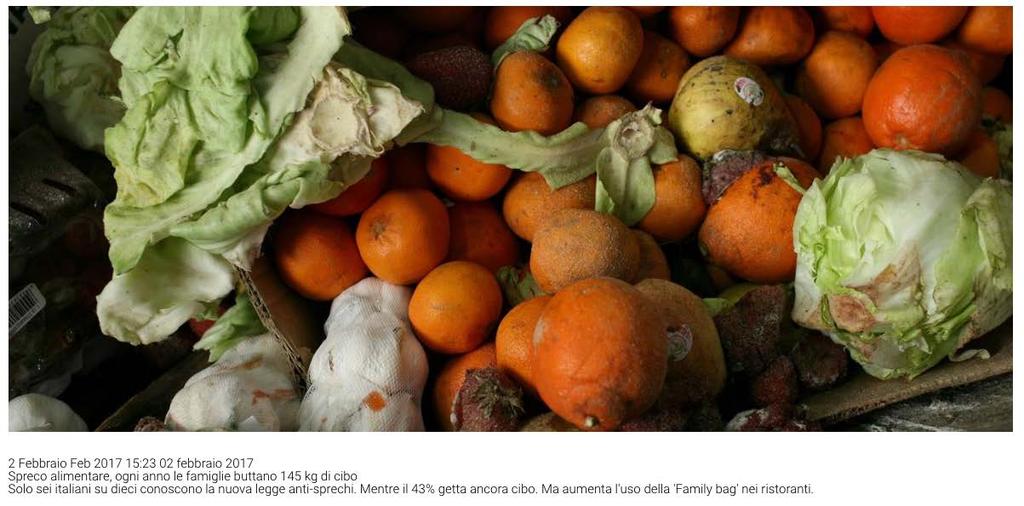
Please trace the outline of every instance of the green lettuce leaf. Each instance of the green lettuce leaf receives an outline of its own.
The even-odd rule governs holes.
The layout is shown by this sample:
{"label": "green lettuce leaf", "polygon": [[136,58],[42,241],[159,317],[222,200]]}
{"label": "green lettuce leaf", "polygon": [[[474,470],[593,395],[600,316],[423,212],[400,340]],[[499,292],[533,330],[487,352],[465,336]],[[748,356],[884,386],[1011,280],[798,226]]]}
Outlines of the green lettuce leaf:
{"label": "green lettuce leaf", "polygon": [[496,70],[505,57],[517,51],[543,52],[547,50],[551,40],[557,31],[558,27],[557,21],[550,14],[537,18],[531,18],[524,22],[511,37],[495,49],[492,55],[492,67]]}
{"label": "green lettuce leaf", "polygon": [[650,209],[655,201],[651,163],[666,163],[678,157],[671,133],[660,126],[661,117],[659,109],[648,106],[643,109],[626,115],[602,129],[591,129],[582,123],[577,123],[552,136],[544,136],[532,131],[510,133],[481,122],[465,114],[443,110],[439,124],[418,137],[414,141],[455,147],[475,159],[488,163],[499,164],[520,170],[540,172],[551,188],[558,188],[578,181],[598,171],[597,210],[614,214],[628,225],[636,224]]}
{"label": "green lettuce leaf", "polygon": [[181,239],[171,238],[150,249],[136,268],[126,273],[115,275],[97,298],[97,311],[102,333],[132,344],[146,344],[163,340],[189,319],[214,305],[234,288],[234,272],[231,265],[221,257],[204,251]]}
{"label": "green lettuce leaf", "polygon": [[[57,133],[83,148],[98,151],[103,151],[104,130],[118,122],[126,109],[118,98],[119,63],[109,53],[110,48],[121,29],[135,10],[131,7],[65,7],[57,10],[49,21],[46,29],[35,41],[29,56],[26,70],[30,77],[29,91],[31,96],[43,106],[50,127]],[[42,12],[37,10],[34,16]]]}
{"label": "green lettuce leaf", "polygon": [[[151,41],[141,28],[128,30],[136,21],[148,25],[163,18],[198,19],[196,14],[146,14],[150,11],[186,9],[147,7],[134,16],[117,42],[125,60],[149,69],[149,74],[128,70],[120,83],[130,109],[122,122],[108,132],[107,153],[116,168],[118,197],[105,211],[105,229],[111,244],[109,255],[116,272],[125,272],[137,265],[147,248],[169,236],[171,229],[231,195],[222,195],[237,182],[246,167],[261,159],[295,112],[302,109],[309,94],[350,27],[342,12],[330,7],[302,7],[302,22],[284,55],[270,55],[259,59],[259,71],[244,83],[237,81],[239,70],[256,61],[251,48],[246,51],[235,45],[234,52],[247,61],[230,63],[231,77],[225,87],[247,86],[245,110],[221,109],[235,113],[202,127],[191,119],[191,107],[208,103],[212,95],[192,103],[190,97],[210,91],[195,74],[198,90],[175,87],[173,58],[178,38],[166,36],[162,43]],[[210,15],[243,35],[248,27],[243,21],[249,9],[231,9]],[[199,134],[219,125],[225,131],[213,134],[218,141],[207,142]],[[200,65],[210,73],[208,82],[220,82],[219,71],[210,65]],[[151,46],[158,48],[163,59],[136,54]],[[144,139],[172,141],[174,147],[160,143],[148,144]],[[156,165],[138,166],[139,160],[154,160]],[[174,115],[180,112],[189,116],[178,123]],[[189,25],[192,31],[217,31]],[[188,40],[202,39],[201,32]],[[236,36],[234,42],[244,41],[244,36]],[[147,82],[149,87],[132,87]],[[228,49],[206,48],[214,52]],[[236,138],[243,131],[245,139]]]}
{"label": "green lettuce leaf", "polygon": [[800,203],[794,225],[794,244],[797,254],[793,321],[825,332],[848,349],[853,357],[872,375],[883,379],[920,374],[973,339],[1001,324],[1012,311],[1012,189],[1007,181],[982,180],[959,165],[934,154],[879,149],[853,159],[839,159],[825,180],[813,183]]}
{"label": "green lettuce leaf", "polygon": [[216,362],[224,352],[229,350],[240,341],[251,337],[265,334],[267,331],[251,303],[249,295],[243,293],[236,296],[235,305],[226,311],[216,321],[213,326],[208,329],[200,340],[194,344],[194,349],[209,350],[210,362]]}

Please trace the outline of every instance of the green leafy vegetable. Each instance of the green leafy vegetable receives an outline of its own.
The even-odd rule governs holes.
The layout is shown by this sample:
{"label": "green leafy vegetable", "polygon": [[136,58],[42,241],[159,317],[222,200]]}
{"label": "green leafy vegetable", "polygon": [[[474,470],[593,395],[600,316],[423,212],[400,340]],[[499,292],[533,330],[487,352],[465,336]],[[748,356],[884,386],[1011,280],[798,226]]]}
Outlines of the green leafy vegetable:
{"label": "green leafy vegetable", "polygon": [[615,214],[629,226],[639,221],[655,203],[651,163],[666,163],[675,159],[677,155],[671,134],[660,126],[660,111],[648,105],[643,109],[626,115],[602,129],[590,129],[582,123],[576,123],[560,133],[546,137],[532,131],[510,133],[478,121],[468,115],[451,111],[442,111],[439,125],[425,132],[414,141],[455,147],[475,159],[488,163],[502,164],[519,170],[540,172],[553,189],[578,181],[597,171],[599,182],[597,210]]}
{"label": "green leafy vegetable", "polygon": [[30,77],[29,91],[32,97],[43,106],[50,126],[55,132],[86,149],[102,151],[104,130],[119,121],[125,109],[117,97],[118,89],[119,64],[108,51],[122,27],[135,10],[130,7],[65,7],[60,9],[49,19],[50,11],[29,8],[35,19],[45,11],[48,22],[46,30],[37,38],[31,50],[26,69]]}
{"label": "green leafy vegetable", "polygon": [[136,268],[126,273],[116,275],[97,297],[97,312],[103,333],[132,344],[146,344],[163,340],[190,318],[212,307],[234,287],[234,273],[230,264],[221,257],[204,251],[181,239],[171,237],[150,249]]}
{"label": "green leafy vegetable", "polygon": [[531,18],[524,22],[511,37],[495,49],[492,55],[492,63],[495,70],[499,67],[504,58],[513,53],[519,51],[543,52],[547,50],[552,39],[558,28],[558,24],[554,17],[547,15],[537,18]]}
{"label": "green leafy vegetable", "polygon": [[802,325],[823,331],[847,347],[853,357],[872,375],[883,379],[916,376],[1007,319],[1012,310],[1012,190],[1009,182],[979,178],[941,156],[912,151],[875,150],[868,154],[835,163],[825,181],[815,181],[800,203],[794,225],[794,242],[797,258],[793,320]]}
{"label": "green leafy vegetable", "polygon": [[[161,340],[182,323],[231,291],[231,283],[209,283],[204,272],[180,265],[197,256],[224,269],[230,280],[233,267],[250,268],[271,222],[287,209],[331,199],[368,172],[371,160],[379,156],[425,109],[419,102],[406,98],[394,84],[369,77],[333,61],[350,29],[343,9],[305,6],[298,11],[302,18],[294,29],[289,9],[275,8],[267,14],[260,8],[142,8],[129,22],[113,47],[125,70],[120,87],[129,110],[122,122],[108,132],[106,151],[117,168],[118,198],[104,212],[116,275],[103,299],[101,322],[109,335],[133,343]],[[160,286],[172,277],[180,289],[167,291],[153,304],[131,302],[144,292],[122,289],[126,284]]]}
{"label": "green leafy vegetable", "polygon": [[[302,8],[303,22],[284,53],[266,56],[258,64],[252,49],[244,39],[250,9],[228,9],[203,15],[178,11],[205,11],[209,8],[175,8],[149,7],[141,9],[129,22],[113,48],[124,59],[125,75],[120,84],[129,110],[123,121],[108,132],[106,150],[115,167],[119,195],[105,211],[105,229],[111,244],[110,258],[116,272],[125,272],[135,267],[148,247],[169,236],[172,228],[190,219],[217,202],[231,197],[224,192],[237,183],[245,168],[261,159],[294,113],[302,109],[309,94],[348,30],[348,22],[337,9],[322,7]],[[201,126],[191,111],[211,103],[222,88],[245,96],[224,98],[233,107],[210,106],[226,115]],[[188,71],[180,68],[181,53],[189,53],[193,59],[213,58],[218,51],[232,54],[243,61],[232,61],[223,70],[208,63]],[[187,37],[161,29],[163,40],[151,40],[156,25],[166,19],[181,26],[192,19],[184,33],[200,32]],[[202,32],[235,30],[235,37],[223,35],[215,39],[232,41],[231,47],[209,46],[203,42]],[[179,70],[196,86],[191,88],[177,87]],[[194,25],[201,20],[218,23],[213,25]],[[178,48],[187,42],[193,49]]]}
{"label": "green leafy vegetable", "polygon": [[201,339],[195,344],[194,348],[210,351],[210,362],[216,362],[221,355],[243,339],[267,333],[247,294],[239,294],[236,298],[235,305],[218,318],[212,327],[208,329]]}

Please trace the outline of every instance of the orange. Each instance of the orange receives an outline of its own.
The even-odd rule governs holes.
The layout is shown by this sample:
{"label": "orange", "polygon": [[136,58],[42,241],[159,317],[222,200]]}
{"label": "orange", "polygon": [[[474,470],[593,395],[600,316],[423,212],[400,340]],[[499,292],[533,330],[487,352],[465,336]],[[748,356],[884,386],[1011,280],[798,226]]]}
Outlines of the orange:
{"label": "orange", "polygon": [[413,188],[432,189],[432,183],[426,170],[425,157],[426,144],[408,144],[388,150],[384,157],[387,161],[389,169],[389,178],[390,188]]}
{"label": "orange", "polygon": [[851,117],[834,121],[825,127],[822,134],[823,138],[821,152],[818,162],[818,169],[822,175],[827,175],[838,157],[850,158],[867,153],[875,148],[860,117]]}
{"label": "orange", "polygon": [[[662,408],[689,407],[701,402],[713,400],[724,388],[727,375],[726,363],[716,327],[702,299],[685,288],[669,281],[652,279],[646,279],[635,285],[638,290],[652,301],[666,323],[669,340],[668,367],[664,386],[659,403]],[[688,349],[687,354],[680,353]]]}
{"label": "orange", "polygon": [[967,11],[967,7],[872,7],[872,13],[876,24],[884,37],[889,40],[905,45],[928,43],[940,40],[955,29],[960,23]]}
{"label": "orange", "polygon": [[395,189],[384,194],[361,215],[356,232],[356,240],[362,259],[375,276],[390,283],[403,285],[417,282],[443,261],[447,254],[450,235],[448,213],[443,203],[429,191],[418,189]]}
{"label": "orange", "polygon": [[562,209],[593,209],[595,205],[596,176],[592,175],[577,182],[562,187],[556,190],[551,188],[539,172],[524,173],[513,180],[504,196],[503,207],[503,216],[510,227],[520,238],[531,242],[538,228],[555,212]]}
{"label": "orange", "polygon": [[862,6],[824,6],[817,8],[818,19],[825,30],[834,30],[852,33],[862,38],[867,38],[874,29],[875,23],[870,7]]}
{"label": "orange", "polygon": [[646,279],[670,279],[671,275],[667,258],[655,239],[649,234],[641,230],[631,230],[636,239],[639,250],[639,259],[638,270],[634,280],[638,281]]}
{"label": "orange", "polygon": [[579,280],[600,276],[612,277],[629,281],[634,279],[639,268],[640,252],[635,238],[627,227],[615,217],[592,210],[576,209],[564,209],[554,213],[535,234],[530,255],[530,270],[538,286],[546,292],[553,293]]}
{"label": "orange", "polygon": [[309,206],[314,210],[321,213],[340,217],[356,215],[362,212],[371,205],[376,198],[381,194],[387,184],[388,178],[388,164],[385,158],[378,158],[373,161],[369,172],[360,180],[346,189],[334,199]]}
{"label": "orange", "polygon": [[1000,158],[997,144],[982,127],[978,127],[971,135],[966,146],[959,155],[958,161],[972,172],[982,177],[999,177],[1000,171]]}
{"label": "orange", "polygon": [[640,18],[645,19],[652,17],[661,12],[665,9],[665,6],[627,6],[626,8],[630,10]]}
{"label": "orange", "polygon": [[741,21],[737,35],[725,49],[726,55],[742,59],[757,65],[783,65],[795,63],[805,57],[811,50],[814,43],[815,33],[813,22],[806,10],[800,7],[751,7]]}
{"label": "orange", "polygon": [[699,242],[709,262],[722,268],[731,274],[752,282],[767,284],[787,282],[793,280],[796,264],[792,231],[796,210],[803,195],[776,173],[775,165],[783,162],[804,189],[819,175],[808,165],[796,159],[775,159],[763,163],[747,171],[728,187],[719,199],[709,210],[699,232]]}
{"label": "orange", "polygon": [[501,314],[502,304],[501,290],[492,272],[478,264],[466,261],[453,261],[438,266],[418,283],[409,302],[409,320],[416,335],[425,346],[434,351],[447,354],[461,354],[475,349],[489,337]]}
{"label": "orange", "polygon": [[860,112],[865,90],[873,76],[877,66],[876,54],[870,45],[863,39],[847,32],[831,31],[825,33],[819,38],[811,52],[801,64],[796,77],[796,92],[812,106],[820,116],[831,119],[851,116]]}
{"label": "orange", "polygon": [[683,154],[678,154],[678,160],[655,167],[653,171],[655,182],[655,204],[636,226],[662,241],[679,241],[692,233],[699,225],[705,215],[706,207],[702,194],[701,179],[701,169],[693,159]]}
{"label": "orange", "polygon": [[490,9],[487,15],[484,31],[484,39],[487,49],[492,50],[501,45],[519,29],[523,23],[532,18],[538,18],[549,15],[556,19],[561,26],[573,16],[570,7],[560,6],[497,6]]}
{"label": "orange", "polygon": [[962,148],[980,120],[981,112],[981,83],[973,72],[963,54],[933,45],[907,46],[895,52],[883,63],[871,80],[864,95],[862,116],[868,133],[876,146],[900,149],[913,149],[950,155]]}
{"label": "orange", "polygon": [[986,53],[970,49],[954,39],[950,39],[943,42],[942,46],[952,49],[962,51],[968,58],[970,65],[974,72],[978,77],[982,84],[986,84],[996,79],[1002,71],[1007,56]]}
{"label": "orange", "polygon": [[643,51],[626,84],[626,88],[630,95],[643,102],[667,103],[673,99],[680,80],[689,66],[689,58],[683,49],[676,43],[650,30],[644,30]]}
{"label": "orange", "polygon": [[[506,166],[481,162],[453,147],[428,144],[426,150],[426,171],[432,182],[447,196],[454,200],[463,201],[478,201],[485,200],[499,193],[511,177],[512,171]],[[478,117],[481,121],[491,124],[490,118]]]}
{"label": "orange", "polygon": [[519,255],[519,245],[516,237],[491,202],[457,202],[448,209],[451,234],[448,258],[452,260],[465,260],[477,263],[495,272],[502,267],[515,264]]}
{"label": "orange", "polygon": [[636,107],[629,100],[617,95],[599,95],[586,99],[575,111],[575,121],[584,122],[589,128],[602,128],[628,113],[636,111]]}
{"label": "orange", "polygon": [[973,6],[967,13],[956,34],[957,40],[970,49],[985,53],[999,55],[1008,55],[1012,53],[1013,45],[1013,21],[1012,6]]}
{"label": "orange", "polygon": [[452,409],[456,395],[461,388],[468,370],[496,366],[496,351],[494,342],[489,342],[468,353],[451,358],[442,367],[437,375],[432,388],[432,401],[437,422],[444,431],[453,431],[454,429],[451,419]]}
{"label": "orange", "polygon": [[521,385],[528,392],[536,396],[536,389],[532,380],[533,348],[533,338],[535,329],[540,316],[552,297],[546,295],[532,298],[517,305],[509,311],[501,321],[496,332],[495,342],[497,353],[497,363],[499,367]]}
{"label": "orange", "polygon": [[601,94],[614,93],[625,84],[641,55],[644,41],[643,29],[637,16],[627,9],[619,7],[589,7],[577,16],[566,28],[556,44],[556,56],[559,65],[576,88],[589,94]]}
{"label": "orange", "polygon": [[1012,123],[1012,102],[1010,98],[1006,93],[999,89],[991,87],[984,87],[982,91],[982,112],[983,118],[987,118],[999,121],[1008,124]]}
{"label": "orange", "polygon": [[585,279],[556,293],[542,313],[534,335],[533,379],[541,398],[557,415],[580,428],[588,430],[613,430],[625,421],[640,415],[654,404],[661,392],[667,370],[668,346],[665,324],[651,301],[635,288],[620,280],[608,278]]}
{"label": "orange", "polygon": [[568,80],[559,67],[540,54],[529,51],[518,51],[506,57],[496,71],[490,106],[491,113],[502,128],[509,131],[533,130],[547,136],[568,128],[572,119],[574,99],[574,92]]}
{"label": "orange", "polygon": [[340,219],[312,212],[300,210],[287,212],[275,224],[275,232],[273,236],[273,252],[278,270],[284,282],[301,295],[310,299],[327,301],[333,299],[343,291],[366,276],[367,271],[348,226]]}
{"label": "orange", "polygon": [[717,6],[709,7],[687,6],[669,7],[669,25],[670,33],[678,44],[688,53],[700,58],[708,57],[717,53],[731,41],[737,30],[740,14],[740,8]]}
{"label": "orange", "polygon": [[800,147],[803,154],[802,159],[810,161],[816,160],[821,147],[822,135],[821,121],[810,106],[802,99],[795,95],[785,95],[785,99],[788,107],[793,116],[796,121],[800,140]]}

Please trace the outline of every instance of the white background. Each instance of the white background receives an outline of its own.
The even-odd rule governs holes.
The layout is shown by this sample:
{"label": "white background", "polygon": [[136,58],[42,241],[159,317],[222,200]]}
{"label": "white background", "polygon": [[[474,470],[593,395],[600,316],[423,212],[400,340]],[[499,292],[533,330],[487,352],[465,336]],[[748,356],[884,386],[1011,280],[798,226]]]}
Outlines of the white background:
{"label": "white background", "polygon": [[[645,497],[643,501],[626,496],[475,497],[471,496],[372,498],[364,496],[316,499],[304,496],[303,503],[393,504],[397,502],[419,504],[636,504],[640,503],[889,505],[902,504],[1019,504],[1021,438],[1015,433],[930,434],[828,433],[762,434],[708,433],[643,433],[621,434],[542,433],[450,434],[348,434],[116,433],[94,434],[8,433],[1,421],[3,466],[9,457],[256,457],[257,471],[342,469],[359,474],[359,482],[448,484],[497,483],[563,484],[730,483],[812,483],[815,494],[808,497],[727,497],[710,500],[692,496]],[[102,504],[179,504],[183,503],[249,504],[255,499],[220,496],[201,500],[172,497],[112,497],[61,498],[79,505]],[[26,499],[6,497],[5,504],[26,504]],[[8,476],[5,468],[1,495],[6,496]],[[1015,9],[1015,25],[1021,28],[1021,9]],[[1020,28],[1015,35],[1015,46],[1023,47]],[[2,68],[7,71],[8,50],[4,47]],[[549,2],[593,5],[607,2]],[[0,365],[6,383],[7,360]],[[4,177],[2,194],[6,197],[8,180]],[[934,4],[939,2],[900,2],[904,4]],[[0,261],[6,275],[6,255]],[[5,121],[3,142],[9,138]],[[506,4],[544,3],[511,1]],[[7,111],[7,94],[1,99]],[[2,150],[6,168],[7,148]],[[1021,216],[1015,205],[1015,220]]]}

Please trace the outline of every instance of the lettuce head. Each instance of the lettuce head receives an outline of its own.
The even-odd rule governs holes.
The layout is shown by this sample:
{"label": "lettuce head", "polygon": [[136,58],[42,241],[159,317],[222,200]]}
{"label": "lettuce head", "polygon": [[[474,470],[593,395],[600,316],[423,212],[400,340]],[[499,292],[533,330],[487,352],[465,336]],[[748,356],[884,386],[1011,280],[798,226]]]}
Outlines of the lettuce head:
{"label": "lettuce head", "polygon": [[793,319],[804,326],[820,330],[845,347],[867,372],[878,378],[914,377],[1006,320],[1012,312],[1012,187],[1007,181],[979,178],[956,163],[934,154],[880,149],[858,157],[838,161],[824,180],[817,181],[805,192],[794,222],[794,244],[797,254]]}

